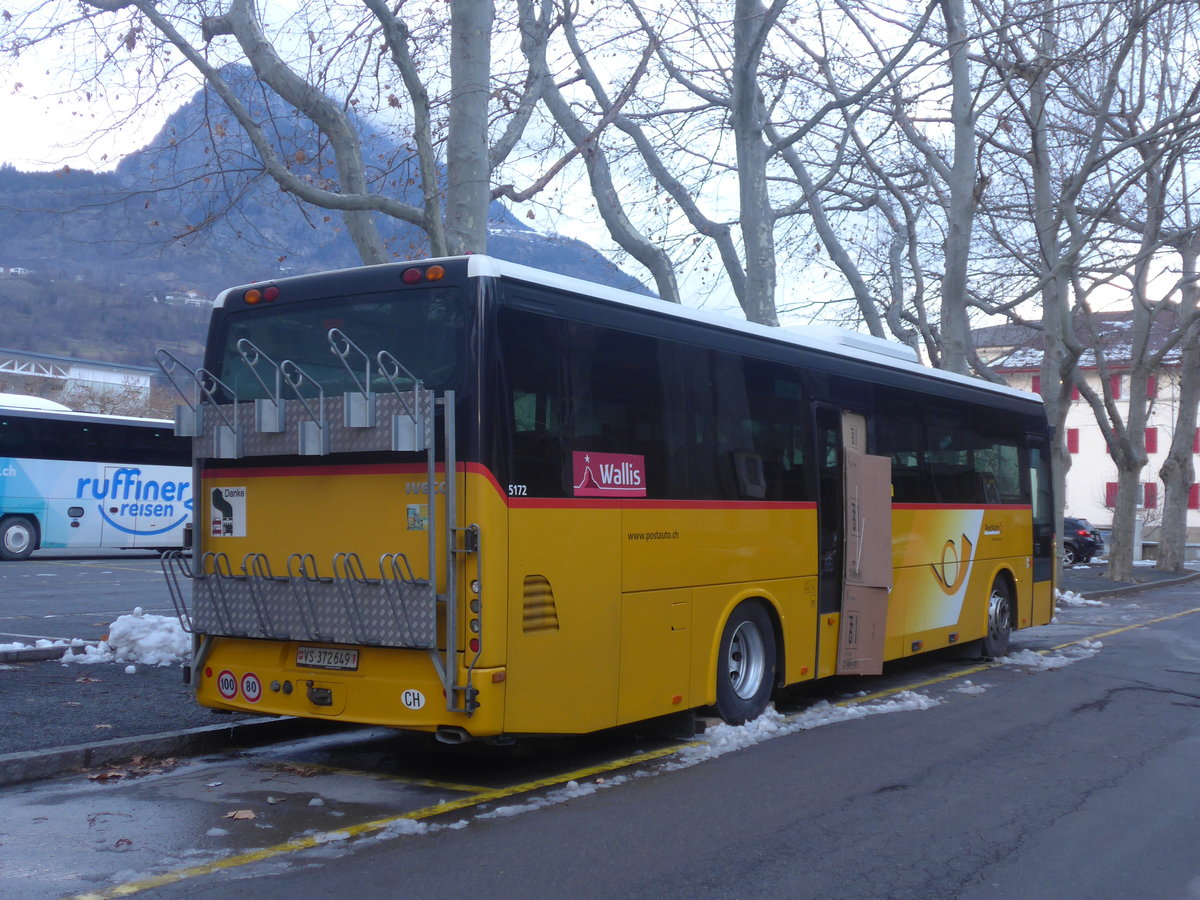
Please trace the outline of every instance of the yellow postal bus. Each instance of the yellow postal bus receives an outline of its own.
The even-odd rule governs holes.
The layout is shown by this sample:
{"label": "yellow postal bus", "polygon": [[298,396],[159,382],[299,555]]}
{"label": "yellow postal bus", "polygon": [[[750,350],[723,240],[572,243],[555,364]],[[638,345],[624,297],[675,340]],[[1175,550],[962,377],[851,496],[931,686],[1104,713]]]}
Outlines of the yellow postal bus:
{"label": "yellow postal bus", "polygon": [[735,724],[757,716],[778,687],[841,673],[876,673],[887,660],[972,641],[987,655],[1003,654],[1012,630],[1050,621],[1053,605],[1053,525],[1047,424],[1039,397],[923,367],[906,348],[838,330],[767,329],[478,255],[286,278],[225,291],[214,309],[204,367],[193,372],[160,351],[160,364],[185,395],[176,428],[193,438],[197,492],[194,555],[165,558],[172,595],[196,643],[190,678],[199,702],[214,708],[345,720],[432,732],[447,741],[532,733],[579,733],[706,707]]}

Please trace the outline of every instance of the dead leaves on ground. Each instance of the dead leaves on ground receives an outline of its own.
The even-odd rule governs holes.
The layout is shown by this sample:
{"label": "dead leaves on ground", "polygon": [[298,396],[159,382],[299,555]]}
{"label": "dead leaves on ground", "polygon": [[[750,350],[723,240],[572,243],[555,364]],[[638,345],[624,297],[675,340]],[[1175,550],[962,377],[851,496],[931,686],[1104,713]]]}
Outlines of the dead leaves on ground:
{"label": "dead leaves on ground", "polygon": [[132,758],[124,767],[115,767],[103,772],[95,773],[88,776],[89,780],[104,783],[112,781],[142,777],[147,775],[160,774],[173,770],[179,764],[177,758],[151,759],[140,756]]}

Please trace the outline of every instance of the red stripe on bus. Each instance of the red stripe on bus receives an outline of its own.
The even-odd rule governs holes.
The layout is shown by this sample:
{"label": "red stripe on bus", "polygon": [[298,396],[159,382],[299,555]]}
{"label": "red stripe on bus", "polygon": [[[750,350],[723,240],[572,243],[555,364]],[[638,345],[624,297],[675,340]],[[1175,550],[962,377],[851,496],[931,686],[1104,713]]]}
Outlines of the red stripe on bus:
{"label": "red stripe on bus", "polygon": [[977,509],[1007,511],[1031,511],[1031,506],[1018,504],[993,504],[929,503],[893,503],[891,508],[896,509],[921,510],[972,510]]}
{"label": "red stripe on bus", "polygon": [[575,509],[585,508],[606,509],[640,509],[663,510],[677,509],[742,510],[758,509],[765,510],[813,510],[818,505],[814,502],[788,501],[772,501],[670,500],[653,500],[637,498],[606,499],[598,498],[520,498],[506,497],[509,507],[516,509],[552,508]]}

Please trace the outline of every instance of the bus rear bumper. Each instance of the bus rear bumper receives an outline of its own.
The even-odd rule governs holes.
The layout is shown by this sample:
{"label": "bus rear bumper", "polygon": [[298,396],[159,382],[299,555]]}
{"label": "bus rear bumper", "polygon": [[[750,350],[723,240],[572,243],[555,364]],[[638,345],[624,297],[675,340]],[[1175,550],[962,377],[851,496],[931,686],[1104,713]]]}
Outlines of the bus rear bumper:
{"label": "bus rear bumper", "polygon": [[[470,713],[448,710],[446,693],[426,651],[373,647],[343,648],[356,654],[339,669],[297,665],[299,647],[296,643],[234,638],[216,638],[192,685],[198,702],[206,707],[264,715],[293,716],[341,721],[350,724],[376,725],[439,734],[451,743],[503,733],[505,669],[475,669],[471,679],[476,708]],[[456,692],[461,706],[463,692]]]}

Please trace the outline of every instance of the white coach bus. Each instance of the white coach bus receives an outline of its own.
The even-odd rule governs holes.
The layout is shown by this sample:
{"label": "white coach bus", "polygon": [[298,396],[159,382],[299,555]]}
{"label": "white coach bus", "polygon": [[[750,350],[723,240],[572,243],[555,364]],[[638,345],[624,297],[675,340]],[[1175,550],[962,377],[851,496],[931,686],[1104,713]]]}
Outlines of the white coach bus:
{"label": "white coach bus", "polygon": [[143,548],[164,549],[183,547],[192,512],[190,440],[176,437],[170,421],[75,412],[60,404],[39,398],[0,393],[0,560],[25,560],[35,549]]}

